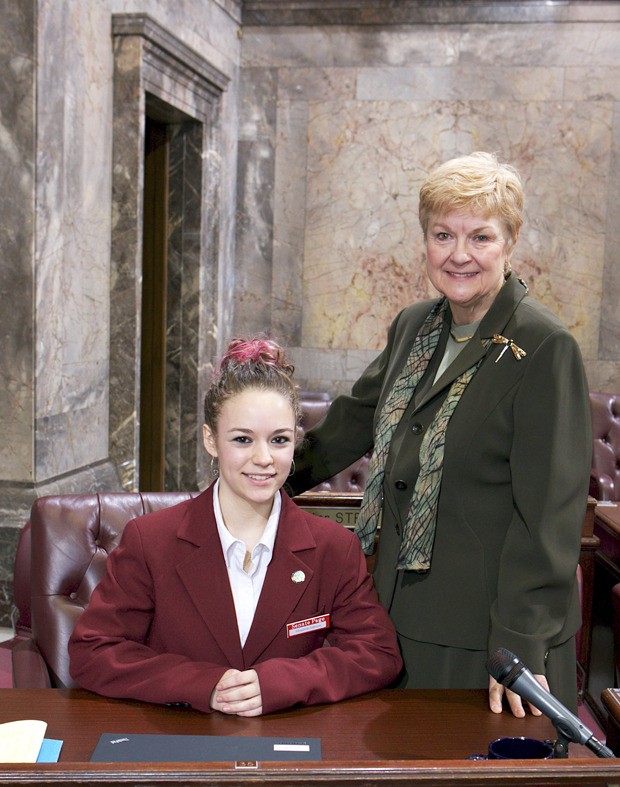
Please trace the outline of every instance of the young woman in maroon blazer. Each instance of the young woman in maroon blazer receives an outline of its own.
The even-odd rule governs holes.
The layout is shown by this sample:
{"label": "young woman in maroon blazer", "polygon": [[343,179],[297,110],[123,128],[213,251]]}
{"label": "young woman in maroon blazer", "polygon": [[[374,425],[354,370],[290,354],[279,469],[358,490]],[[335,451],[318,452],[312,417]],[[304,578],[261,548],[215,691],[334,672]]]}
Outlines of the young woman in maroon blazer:
{"label": "young woman in maroon blazer", "polygon": [[266,340],[236,341],[231,344],[205,399],[204,445],[219,467],[219,479],[195,499],[139,518],[127,524],[120,543],[108,558],[106,573],[76,625],[70,642],[71,674],[83,687],[104,695],[164,703],[186,703],[198,709],[252,717],[292,706],[332,702],[386,686],[399,675],[401,661],[393,624],[378,601],[357,537],[337,523],[302,512],[281,489],[291,470],[300,410],[291,367],[277,344]]}

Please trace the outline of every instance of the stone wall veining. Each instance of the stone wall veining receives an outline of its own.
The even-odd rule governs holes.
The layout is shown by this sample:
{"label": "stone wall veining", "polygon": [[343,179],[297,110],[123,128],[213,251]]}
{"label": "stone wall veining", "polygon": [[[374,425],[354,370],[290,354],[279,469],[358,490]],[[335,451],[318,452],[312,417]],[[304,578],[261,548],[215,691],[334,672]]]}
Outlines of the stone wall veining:
{"label": "stone wall veining", "polygon": [[[6,170],[15,174],[15,185],[7,187],[2,222],[13,237],[2,244],[5,254],[12,243],[17,267],[5,273],[13,304],[21,318],[18,332],[13,321],[4,333],[9,340],[4,360],[7,393],[1,404],[9,430],[2,451],[2,480],[37,484],[107,460],[108,451],[111,182],[112,77],[111,16],[116,9],[147,11],[233,77],[236,72],[239,45],[236,34],[238,23],[222,3],[187,2],[175,7],[159,0],[140,3],[106,1],[83,3],[36,1],[21,4],[7,3],[2,30],[7,73],[11,74],[2,94],[3,118],[10,118],[13,136],[4,152],[12,160]],[[226,114],[225,185],[226,208],[221,243],[230,259],[235,175],[235,102],[228,101]],[[27,286],[18,287],[25,275]]]}
{"label": "stone wall veining", "polygon": [[[0,412],[4,436],[0,452],[0,625],[7,625],[13,557],[17,536],[34,498],[43,494],[120,489],[120,478],[110,455],[110,402],[117,392],[110,376],[111,236],[116,217],[112,208],[113,75],[112,16],[117,13],[146,15],[229,80],[218,114],[218,162],[205,166],[207,172],[219,169],[218,188],[205,187],[203,195],[208,215],[199,230],[200,239],[184,238],[183,254],[191,244],[212,243],[209,259],[218,261],[214,270],[199,270],[183,297],[194,315],[199,310],[200,335],[187,337],[197,349],[198,368],[181,377],[177,387],[193,408],[195,424],[181,423],[175,433],[180,453],[183,441],[192,441],[189,466],[174,472],[188,488],[204,484],[206,473],[203,459],[198,459],[200,399],[219,337],[230,333],[235,211],[240,0],[87,0],[0,0],[0,60],[3,76],[0,86],[0,160],[4,184],[0,200],[1,296]],[[135,297],[127,309],[139,309]]]}
{"label": "stone wall veining", "polygon": [[49,2],[39,5],[38,18],[37,120],[35,288],[36,340],[35,356],[36,378],[35,422],[36,480],[58,476],[107,457],[108,407],[110,190],[110,147],[102,120],[110,110],[112,86],[107,76],[111,63],[110,41],[99,33],[110,25],[104,5]]}
{"label": "stone wall veining", "polygon": [[[531,292],[565,321],[580,343],[592,390],[620,390],[620,323],[616,306],[620,293],[615,253],[620,217],[619,117],[620,21],[544,23],[432,24],[382,26],[246,27],[243,44],[240,165],[248,182],[261,180],[261,192],[240,192],[238,246],[246,250],[238,264],[261,283],[260,309],[241,315],[239,306],[249,297],[249,275],[237,292],[236,325],[245,330],[270,330],[291,346],[300,382],[306,388],[345,392],[384,343],[387,329],[399,309],[414,300],[434,296],[424,270],[423,242],[417,219],[418,191],[425,174],[442,160],[478,149],[493,150],[520,170],[526,185],[526,221],[513,256],[513,269],[528,282]],[[265,182],[265,150],[269,150],[271,182]]]}
{"label": "stone wall veining", "polygon": [[0,413],[3,436],[0,446],[0,467],[4,478],[8,481],[31,479],[34,473],[33,445],[31,439],[34,398],[34,365],[31,350],[34,335],[33,306],[34,267],[32,255],[34,240],[33,190],[35,161],[35,138],[34,129],[35,107],[33,40],[35,36],[35,15],[31,4],[0,0],[0,12],[5,22],[0,28],[0,67],[4,89],[0,88],[0,115],[2,130],[0,137],[0,170],[2,174],[2,188],[0,192],[0,246],[2,250],[2,263],[0,267],[0,295],[2,302],[0,313],[0,335],[3,341],[0,356]]}

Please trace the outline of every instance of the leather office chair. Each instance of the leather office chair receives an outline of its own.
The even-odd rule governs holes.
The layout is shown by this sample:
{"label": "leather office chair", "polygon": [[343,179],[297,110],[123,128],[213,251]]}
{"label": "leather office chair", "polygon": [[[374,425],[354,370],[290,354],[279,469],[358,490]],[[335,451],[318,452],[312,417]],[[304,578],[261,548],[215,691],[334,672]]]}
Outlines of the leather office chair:
{"label": "leather office chair", "polygon": [[[369,452],[344,470],[310,490],[311,493],[329,492],[342,494],[353,493],[363,494],[368,476]],[[302,434],[314,426],[326,415],[331,403],[331,397],[325,392],[315,392],[301,391],[299,395],[302,414],[301,423]]]}
{"label": "leather office chair", "polygon": [[198,492],[174,492],[170,493],[118,493],[50,496],[37,499],[32,507],[30,523],[31,547],[30,594],[31,635],[16,642],[13,648],[13,681],[16,688],[76,687],[69,673],[68,641],[78,617],[89,602],[92,591],[103,575],[108,554],[118,543],[127,522],[140,515],[176,504],[198,494]]}
{"label": "leather office chair", "polygon": [[590,401],[592,421],[593,443],[593,452],[589,493],[598,500],[607,500],[616,501],[620,500],[620,395],[594,392],[590,392]]}

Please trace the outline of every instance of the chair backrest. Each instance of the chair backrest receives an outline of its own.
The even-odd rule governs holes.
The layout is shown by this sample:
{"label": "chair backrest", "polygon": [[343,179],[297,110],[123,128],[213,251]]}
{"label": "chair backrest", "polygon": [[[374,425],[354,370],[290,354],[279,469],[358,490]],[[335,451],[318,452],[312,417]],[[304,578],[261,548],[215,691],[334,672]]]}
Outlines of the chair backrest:
{"label": "chair backrest", "polygon": [[590,482],[590,494],[598,500],[608,500],[615,501],[620,500],[620,395],[594,392],[590,392],[590,402],[592,421],[593,445],[593,451]]}
{"label": "chair backrest", "polygon": [[314,426],[327,414],[332,400],[330,396],[327,392],[306,391],[299,391],[299,400],[301,412],[301,428],[304,433]]}
{"label": "chair backrest", "polygon": [[140,515],[174,505],[198,494],[198,492],[173,492],[169,493],[108,493],[81,495],[64,495],[43,497],[36,500],[31,510],[31,612],[32,636],[48,667],[52,687],[73,687],[77,685],[69,675],[68,641],[78,617],[89,602],[93,590],[103,575],[108,554],[117,546],[127,522]]}
{"label": "chair backrest", "polygon": [[[363,493],[367,481],[370,452],[357,460],[351,465],[315,487],[311,491],[317,493],[323,492],[344,493]],[[313,427],[327,414],[332,400],[327,392],[317,392],[301,391],[299,395],[301,414],[301,430],[303,434]]]}

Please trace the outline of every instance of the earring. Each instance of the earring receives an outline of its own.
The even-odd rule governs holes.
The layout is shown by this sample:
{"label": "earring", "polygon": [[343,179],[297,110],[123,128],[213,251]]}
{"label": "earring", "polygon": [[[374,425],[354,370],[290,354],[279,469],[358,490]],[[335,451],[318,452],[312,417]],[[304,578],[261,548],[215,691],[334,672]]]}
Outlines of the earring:
{"label": "earring", "polygon": [[511,265],[510,260],[506,260],[504,267],[504,277],[507,278],[511,273]]}
{"label": "earring", "polygon": [[289,471],[288,477],[292,476],[295,472],[295,463],[294,459],[293,459],[290,472]]}
{"label": "earring", "polygon": [[214,478],[215,477],[219,476],[219,463],[217,457],[212,456],[210,466],[211,474]]}

